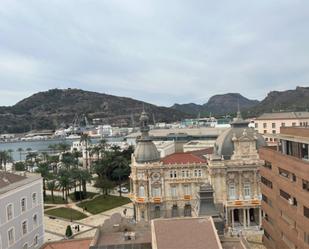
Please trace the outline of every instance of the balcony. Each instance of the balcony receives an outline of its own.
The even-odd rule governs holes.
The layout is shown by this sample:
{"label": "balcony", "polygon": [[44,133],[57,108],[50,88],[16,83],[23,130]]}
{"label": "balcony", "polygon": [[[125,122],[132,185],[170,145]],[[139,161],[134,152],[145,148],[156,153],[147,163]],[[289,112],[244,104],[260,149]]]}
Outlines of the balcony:
{"label": "balcony", "polygon": [[230,200],[226,202],[226,205],[229,206],[239,207],[246,206],[259,206],[261,205],[261,201],[257,199],[251,199],[249,200],[233,200],[235,201]]}
{"label": "balcony", "polygon": [[184,195],[184,200],[189,201],[192,199],[191,195]]}

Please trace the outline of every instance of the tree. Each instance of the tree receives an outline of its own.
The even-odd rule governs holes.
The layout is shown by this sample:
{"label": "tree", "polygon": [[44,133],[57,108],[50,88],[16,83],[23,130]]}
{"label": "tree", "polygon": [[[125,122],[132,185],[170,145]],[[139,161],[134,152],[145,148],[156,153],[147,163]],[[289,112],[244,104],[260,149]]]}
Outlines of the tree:
{"label": "tree", "polygon": [[112,164],[114,167],[112,174],[113,179],[117,179],[119,188],[119,194],[121,197],[122,193],[121,187],[122,181],[126,178],[127,178],[130,173],[129,163],[123,156],[119,155],[117,156],[116,156],[112,163]]}
{"label": "tree", "polygon": [[82,134],[80,138],[80,142],[85,145],[86,157],[86,167],[88,170],[88,151],[89,153],[88,148],[90,142],[91,144],[91,139],[89,138],[88,134]]}
{"label": "tree", "polygon": [[105,177],[98,177],[96,180],[96,182],[94,186],[98,188],[102,189],[102,194],[107,195],[109,194],[109,190],[113,188],[114,186],[112,182]]}
{"label": "tree", "polygon": [[69,150],[70,149],[70,145],[65,143],[58,143],[60,144],[56,145],[56,148],[62,152],[64,153],[65,152]]}
{"label": "tree", "polygon": [[51,176],[47,182],[47,186],[48,190],[52,191],[51,192],[51,196],[53,204],[54,202],[54,190],[55,190],[57,186],[56,184],[56,180],[53,178]]}
{"label": "tree", "polygon": [[25,171],[26,170],[26,166],[24,162],[20,161],[21,162],[16,162],[14,165],[14,167],[16,171]]}
{"label": "tree", "polygon": [[4,170],[6,171],[6,166],[7,162],[11,161],[11,158],[8,152],[4,150],[5,151],[0,151],[0,165],[1,167],[4,166]]}
{"label": "tree", "polygon": [[19,152],[20,158],[20,162],[22,159],[22,153],[23,149],[22,148],[18,148],[17,151]]}
{"label": "tree", "polygon": [[70,172],[66,169],[60,169],[58,173],[58,177],[57,178],[58,182],[58,186],[62,191],[62,193],[63,199],[67,201],[68,200],[69,190],[71,183]]}
{"label": "tree", "polygon": [[35,171],[38,173],[40,173],[43,179],[43,196],[45,200],[46,196],[46,181],[49,176],[49,173],[48,164],[45,162],[41,163],[38,164],[38,169]]}
{"label": "tree", "polygon": [[66,229],[66,230],[65,234],[67,238],[71,238],[73,234],[72,229],[70,225],[68,225]]}

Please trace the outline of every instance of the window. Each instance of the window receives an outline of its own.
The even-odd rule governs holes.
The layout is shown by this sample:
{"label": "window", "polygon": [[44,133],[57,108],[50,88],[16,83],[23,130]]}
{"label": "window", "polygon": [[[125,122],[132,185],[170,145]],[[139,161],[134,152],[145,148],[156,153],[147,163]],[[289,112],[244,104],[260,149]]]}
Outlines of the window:
{"label": "window", "polygon": [[264,130],[263,133],[266,134],[267,132],[267,130]]}
{"label": "window", "polygon": [[270,188],[272,188],[272,182],[265,178],[266,177],[261,176],[261,182],[266,186]]}
{"label": "window", "polygon": [[160,197],[161,195],[161,191],[160,187],[153,187],[152,190],[152,196],[155,197]]}
{"label": "window", "polygon": [[33,245],[36,246],[38,245],[38,236],[37,234],[34,238]]}
{"label": "window", "polygon": [[304,242],[308,244],[309,246],[309,232],[304,232]]}
{"label": "window", "polygon": [[175,169],[174,171],[170,171],[170,178],[176,178],[177,176],[177,172]]}
{"label": "window", "polygon": [[154,214],[154,218],[160,218],[161,216],[160,206],[155,206]]}
{"label": "window", "polygon": [[265,160],[264,168],[265,167],[269,169],[272,169],[272,165],[271,162]]}
{"label": "window", "polygon": [[36,213],[33,217],[33,224],[35,228],[38,224],[38,220],[37,215]]}
{"label": "window", "polygon": [[284,177],[287,178],[289,178],[290,172],[281,168],[277,169],[279,170],[279,174]]}
{"label": "window", "polygon": [[33,205],[36,205],[37,203],[37,195],[38,194],[34,193],[32,195],[32,201]]}
{"label": "window", "polygon": [[23,221],[22,224],[22,235],[28,234],[27,233],[27,221]]}
{"label": "window", "polygon": [[272,123],[272,127],[273,129],[276,128],[276,123]]}
{"label": "window", "polygon": [[258,123],[255,123],[255,128],[258,128]]}
{"label": "window", "polygon": [[286,192],[280,189],[280,196],[287,200],[290,200],[291,197],[290,194],[289,194]]}
{"label": "window", "polygon": [[235,184],[234,183],[230,183],[229,186],[229,199],[231,200],[235,200],[236,198],[235,188]]}
{"label": "window", "polygon": [[184,195],[191,195],[191,185],[184,185]]}
{"label": "window", "polygon": [[275,134],[276,134],[276,130],[272,130],[272,133]]}
{"label": "window", "polygon": [[144,197],[145,195],[145,190],[144,186],[140,186],[139,189],[139,197]]}
{"label": "window", "polygon": [[266,129],[267,127],[267,123],[263,123],[263,128]]}
{"label": "window", "polygon": [[281,123],[281,127],[285,127],[285,123],[283,123],[285,122]]}
{"label": "window", "polygon": [[292,181],[295,182],[297,181],[297,178],[295,174],[293,172],[292,175]]}
{"label": "window", "polygon": [[12,219],[13,217],[13,205],[11,204],[10,203],[7,207],[7,219],[8,221]]}
{"label": "window", "polygon": [[189,178],[190,176],[191,175],[189,170],[186,170],[186,178]]}
{"label": "window", "polygon": [[201,177],[202,177],[202,170],[200,168],[198,171],[198,176]]}
{"label": "window", "polygon": [[296,124],[294,121],[292,124],[293,127],[297,125]]}
{"label": "window", "polygon": [[266,195],[262,194],[262,200],[270,206],[272,206],[272,202]]}
{"label": "window", "polygon": [[176,186],[171,186],[171,196],[173,197],[177,197],[177,191]]}
{"label": "window", "polygon": [[304,216],[308,218],[309,218],[309,207],[308,209],[305,205],[304,208]]}
{"label": "window", "polygon": [[265,214],[265,220],[269,222],[271,224],[273,224],[273,221],[271,217],[266,213]]}
{"label": "window", "polygon": [[[182,170],[182,178],[186,177],[185,176],[185,170]],[[195,173],[195,175],[196,177],[197,175]],[[194,172],[196,173],[196,170]]]}
{"label": "window", "polygon": [[10,228],[8,231],[8,241],[9,245],[10,245],[14,244],[15,240],[14,235],[14,228]]}
{"label": "window", "polygon": [[27,199],[23,198],[21,200],[21,212],[25,212],[26,210],[26,200]]}
{"label": "window", "polygon": [[302,184],[303,190],[309,191],[309,181],[302,179]]}
{"label": "window", "polygon": [[270,235],[267,231],[268,230],[264,229],[264,235],[268,240],[272,240],[271,236]]}
{"label": "window", "polygon": [[294,249],[296,248],[294,244],[293,245],[292,241],[290,241],[283,233],[282,235],[282,239],[289,248]]}
{"label": "window", "polygon": [[251,197],[251,188],[250,183],[244,183],[244,198],[246,199],[250,199]]}

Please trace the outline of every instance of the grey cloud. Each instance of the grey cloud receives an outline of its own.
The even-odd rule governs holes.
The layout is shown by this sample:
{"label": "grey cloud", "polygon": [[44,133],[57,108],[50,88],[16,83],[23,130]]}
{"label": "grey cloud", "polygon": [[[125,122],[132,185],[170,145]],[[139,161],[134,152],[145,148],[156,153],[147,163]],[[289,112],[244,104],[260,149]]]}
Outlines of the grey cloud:
{"label": "grey cloud", "polygon": [[247,1],[243,0],[229,1],[202,1],[124,0],[57,0],[53,1],[41,0],[1,0],[0,9],[0,105],[12,104],[34,92],[56,87],[60,88],[73,87],[136,98],[161,105],[171,105],[175,102],[181,103],[190,102],[204,103],[213,94],[229,92],[239,92],[247,97],[262,99],[269,90],[282,90],[308,84],[308,75],[309,33],[305,31],[309,24],[308,1],[300,0]]}

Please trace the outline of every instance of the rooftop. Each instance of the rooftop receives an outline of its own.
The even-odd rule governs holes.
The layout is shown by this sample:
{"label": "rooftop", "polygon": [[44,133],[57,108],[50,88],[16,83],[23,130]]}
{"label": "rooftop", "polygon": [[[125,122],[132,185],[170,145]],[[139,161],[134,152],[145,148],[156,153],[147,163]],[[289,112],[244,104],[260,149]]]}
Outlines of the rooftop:
{"label": "rooftop", "polygon": [[213,221],[211,217],[205,217],[201,218],[193,218],[161,219],[157,219],[152,221],[152,235],[154,236],[153,241],[153,249],[222,249],[221,244],[214,225]]}
{"label": "rooftop", "polygon": [[[183,128],[163,129],[154,129],[149,131],[150,136],[155,137],[160,137],[175,136],[179,135],[180,136],[214,136],[216,137],[223,132],[226,128],[214,128],[203,127],[199,128]],[[127,138],[135,138],[141,135],[140,134],[139,132],[128,134]]]}
{"label": "rooftop", "polygon": [[41,176],[37,174],[32,174],[27,175],[27,176],[14,173],[12,173],[4,171],[0,171],[0,194],[2,194],[9,191],[25,185],[26,184],[32,182],[41,178]]}
{"label": "rooftop", "polygon": [[206,163],[207,161],[205,157],[204,158],[203,155],[211,153],[207,153],[212,149],[205,150],[194,151],[179,153],[175,153],[167,156],[161,159],[161,162],[163,162],[163,164],[187,164],[202,163]]}
{"label": "rooftop", "polygon": [[92,239],[88,238],[89,239],[83,239],[65,240],[53,242],[49,242],[45,244],[40,248],[43,249],[82,249],[89,249],[89,246]]}
{"label": "rooftop", "polygon": [[257,120],[264,120],[281,119],[308,119],[309,117],[309,112],[279,112],[275,113],[265,113],[260,116],[255,119]]}

